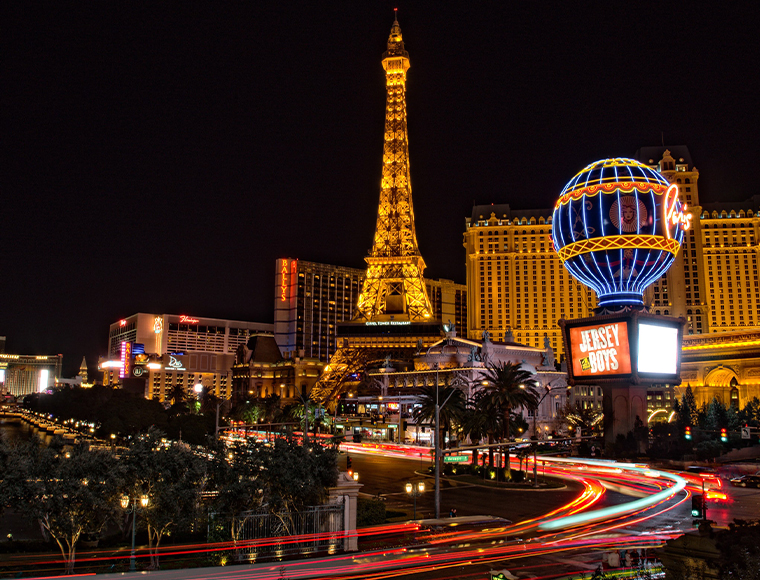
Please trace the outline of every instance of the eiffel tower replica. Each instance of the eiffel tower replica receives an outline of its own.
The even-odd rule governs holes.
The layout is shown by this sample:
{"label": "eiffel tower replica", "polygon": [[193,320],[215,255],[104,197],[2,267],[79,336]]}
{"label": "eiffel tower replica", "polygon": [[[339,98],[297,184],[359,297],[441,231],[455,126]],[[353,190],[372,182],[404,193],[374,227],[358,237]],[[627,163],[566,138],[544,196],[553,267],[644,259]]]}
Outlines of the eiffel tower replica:
{"label": "eiffel tower replica", "polygon": [[329,406],[334,404],[347,383],[356,380],[356,376],[369,366],[382,360],[389,369],[392,360],[410,362],[415,350],[439,340],[441,335],[439,320],[435,322],[423,275],[425,264],[417,244],[410,180],[406,104],[406,75],[410,65],[408,53],[405,49],[397,17],[391,29],[387,50],[383,55],[382,65],[386,74],[386,113],[381,188],[373,246],[368,256],[366,275],[352,322],[340,324],[337,329],[338,348],[313,389],[311,397],[317,402]]}

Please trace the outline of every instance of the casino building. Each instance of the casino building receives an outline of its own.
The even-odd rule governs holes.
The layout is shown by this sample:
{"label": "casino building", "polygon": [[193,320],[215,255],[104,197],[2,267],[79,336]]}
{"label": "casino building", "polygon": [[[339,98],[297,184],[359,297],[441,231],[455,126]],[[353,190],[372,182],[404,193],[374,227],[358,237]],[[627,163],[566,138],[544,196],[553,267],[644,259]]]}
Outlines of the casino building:
{"label": "casino building", "polygon": [[12,354],[1,352],[0,357],[0,393],[8,394],[18,397],[47,390],[55,385],[56,380],[61,378],[62,364],[63,355],[24,355]]}
{"label": "casino building", "polygon": [[194,396],[193,388],[197,383],[202,385],[221,398],[232,396],[232,371],[238,347],[245,345],[252,336],[266,333],[271,335],[273,328],[272,324],[197,317],[186,315],[138,313],[113,323],[109,326],[108,356],[100,361],[99,367],[103,372],[104,385],[118,384],[161,402],[170,397],[174,385],[180,385],[188,396]]}
{"label": "casino building", "polygon": [[486,330],[498,341],[512,333],[516,342],[539,348],[543,347],[545,336],[561,359],[565,351],[557,321],[562,318],[578,318],[590,316],[596,305],[596,298],[593,292],[576,281],[562,265],[550,239],[552,210],[512,210],[508,204],[476,205],[465,223],[464,246],[466,250],[467,324],[467,337],[476,340]]}
{"label": "casino building", "polygon": [[[681,200],[694,215],[679,253],[670,269],[645,291],[645,303],[652,313],[685,317],[687,322],[686,334],[745,331],[760,327],[760,283],[758,279],[758,260],[760,256],[760,195],[739,203],[701,203],[698,189],[699,173],[686,146],[645,147],[636,152],[636,159],[661,173],[667,180],[679,186]],[[590,315],[596,305],[594,293],[574,280],[562,266],[550,243],[551,210],[512,210],[508,204],[475,205],[471,216],[466,219],[464,236],[468,305],[468,337],[477,338],[486,329],[497,339],[511,328],[517,341],[539,347],[545,333],[561,359],[564,355],[557,322],[561,318],[578,318]]]}

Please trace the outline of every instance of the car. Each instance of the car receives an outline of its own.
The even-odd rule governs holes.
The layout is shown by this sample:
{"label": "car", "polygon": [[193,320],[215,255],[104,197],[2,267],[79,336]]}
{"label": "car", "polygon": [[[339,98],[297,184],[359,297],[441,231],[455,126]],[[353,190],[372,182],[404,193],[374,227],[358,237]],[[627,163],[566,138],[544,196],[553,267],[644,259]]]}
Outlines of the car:
{"label": "car", "polygon": [[730,481],[731,484],[738,487],[751,487],[760,488],[760,476],[756,475],[744,475],[744,476],[733,478]]}
{"label": "car", "polygon": [[720,478],[717,474],[714,469],[706,467],[696,466],[687,466],[680,474],[693,486],[697,488],[704,487],[704,489],[718,489],[722,488],[722,483]]}

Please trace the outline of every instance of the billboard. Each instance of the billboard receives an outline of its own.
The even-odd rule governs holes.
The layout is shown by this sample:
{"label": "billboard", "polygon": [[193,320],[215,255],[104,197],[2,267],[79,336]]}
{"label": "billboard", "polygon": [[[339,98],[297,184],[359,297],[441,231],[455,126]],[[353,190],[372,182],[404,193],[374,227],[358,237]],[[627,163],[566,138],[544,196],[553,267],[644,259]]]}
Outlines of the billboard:
{"label": "billboard", "polygon": [[635,384],[648,383],[680,384],[680,360],[683,319],[650,315],[645,312],[634,312],[571,320],[560,320],[568,361],[568,373],[571,384],[600,384],[623,381]]}
{"label": "billboard", "polygon": [[628,326],[625,320],[611,323],[574,328],[570,328],[570,339],[574,355],[572,359],[573,367],[573,374],[578,377],[604,376],[626,374],[631,374],[631,365],[630,346],[628,336]]}

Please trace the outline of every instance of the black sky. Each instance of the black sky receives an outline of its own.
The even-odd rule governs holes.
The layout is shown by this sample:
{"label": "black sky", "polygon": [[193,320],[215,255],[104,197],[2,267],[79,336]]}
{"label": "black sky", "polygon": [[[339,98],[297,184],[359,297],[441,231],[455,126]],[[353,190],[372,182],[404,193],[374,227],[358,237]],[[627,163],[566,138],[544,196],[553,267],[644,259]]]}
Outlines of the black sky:
{"label": "black sky", "polygon": [[465,2],[364,0],[359,2],[183,3],[3,3],[0,42],[2,134],[2,297],[0,335],[7,335],[10,353],[64,353],[65,374],[73,374],[84,354],[93,365],[106,348],[108,324],[136,312],[179,313],[265,322],[272,321],[275,258],[284,256],[360,268],[371,244],[379,190],[385,94],[381,60],[396,7],[411,65],[407,82],[411,170],[419,245],[428,266],[426,276],[465,282],[462,230],[473,203],[510,203],[515,209],[550,207],[565,183],[585,165],[602,157],[631,156],[643,145],[688,144],[699,172],[702,201],[742,200],[759,192],[754,173],[760,137],[758,11],[755,3],[691,3]]}

